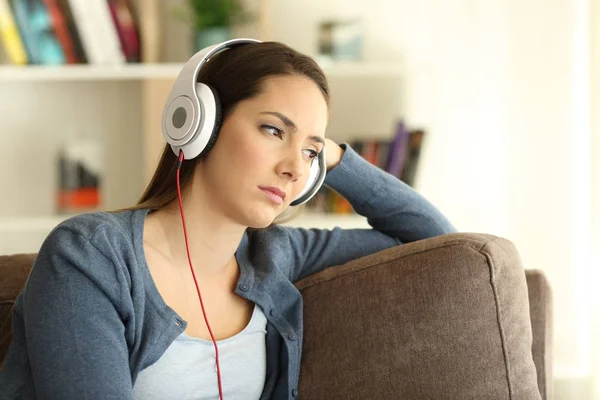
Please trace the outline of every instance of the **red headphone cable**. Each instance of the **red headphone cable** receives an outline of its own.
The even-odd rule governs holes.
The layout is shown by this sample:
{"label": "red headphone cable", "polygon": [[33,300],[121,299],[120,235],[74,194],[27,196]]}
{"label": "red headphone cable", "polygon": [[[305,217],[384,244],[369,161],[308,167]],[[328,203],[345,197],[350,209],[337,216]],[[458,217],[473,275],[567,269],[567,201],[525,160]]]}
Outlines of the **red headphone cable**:
{"label": "red headphone cable", "polygon": [[182,220],[187,254],[190,267],[200,302],[204,319],[212,340],[215,349],[217,373],[219,393],[220,400],[223,400],[219,358],[218,347],[206,315],[202,298],[195,274],[190,255],[187,235],[187,231],[184,214],[182,200],[180,185],[180,169],[184,158],[184,154],[182,150],[180,150],[176,173],[178,197]]}

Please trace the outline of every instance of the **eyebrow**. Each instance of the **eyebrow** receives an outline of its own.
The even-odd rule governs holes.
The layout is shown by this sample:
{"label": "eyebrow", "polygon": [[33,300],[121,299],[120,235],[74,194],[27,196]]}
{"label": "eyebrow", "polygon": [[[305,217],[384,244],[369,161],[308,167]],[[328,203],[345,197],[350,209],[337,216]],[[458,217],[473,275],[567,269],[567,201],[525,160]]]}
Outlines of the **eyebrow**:
{"label": "eyebrow", "polygon": [[[259,113],[261,114],[265,114],[272,115],[277,117],[289,128],[295,133],[298,129],[294,122],[284,115],[278,112],[270,111],[266,111]],[[317,142],[318,142],[324,145],[324,140],[322,137],[318,136],[310,136],[307,138]]]}

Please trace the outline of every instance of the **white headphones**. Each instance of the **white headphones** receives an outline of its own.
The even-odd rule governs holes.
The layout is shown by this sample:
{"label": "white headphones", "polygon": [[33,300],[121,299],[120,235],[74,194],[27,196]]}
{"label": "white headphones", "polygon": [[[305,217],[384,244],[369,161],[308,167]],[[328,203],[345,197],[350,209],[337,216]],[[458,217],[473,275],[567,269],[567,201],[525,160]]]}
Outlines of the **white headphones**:
{"label": "white headphones", "polygon": [[[192,159],[200,155],[206,154],[214,144],[218,136],[221,123],[221,108],[218,93],[211,87],[197,80],[199,72],[204,64],[210,61],[211,57],[225,50],[248,43],[260,43],[260,40],[240,38],[230,40],[204,48],[198,52],[185,63],[176,80],[166,101],[162,116],[162,128],[163,136],[174,152],[178,156],[181,149],[184,154],[184,159]],[[302,191],[290,205],[295,206],[305,203],[316,194],[323,183],[326,174],[325,147],[318,155],[317,162],[312,163],[307,184]]]}

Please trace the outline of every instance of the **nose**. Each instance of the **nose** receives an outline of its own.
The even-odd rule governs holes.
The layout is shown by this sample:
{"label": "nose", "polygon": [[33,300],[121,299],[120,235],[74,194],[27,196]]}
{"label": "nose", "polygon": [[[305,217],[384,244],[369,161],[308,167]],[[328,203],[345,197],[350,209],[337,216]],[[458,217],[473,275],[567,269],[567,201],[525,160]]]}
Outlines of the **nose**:
{"label": "nose", "polygon": [[302,178],[308,165],[303,158],[302,151],[297,149],[294,146],[294,150],[286,151],[278,164],[277,163],[276,171],[278,175],[286,177],[290,182],[295,182]]}

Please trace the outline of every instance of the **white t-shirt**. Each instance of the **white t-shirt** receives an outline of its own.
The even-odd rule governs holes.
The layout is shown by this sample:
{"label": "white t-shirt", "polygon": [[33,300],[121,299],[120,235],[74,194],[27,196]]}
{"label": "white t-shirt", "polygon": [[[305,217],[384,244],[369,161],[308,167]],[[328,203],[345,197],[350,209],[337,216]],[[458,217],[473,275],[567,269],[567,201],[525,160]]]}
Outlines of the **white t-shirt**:
{"label": "white t-shirt", "polygon": [[[133,388],[133,399],[138,400],[219,400],[219,395],[214,346],[212,341],[191,337],[184,332],[172,343],[158,361],[140,372]],[[266,345],[265,340],[267,319],[259,306],[255,305],[251,320],[245,329],[232,337],[217,342],[224,400],[244,400],[259,399],[264,386],[266,375]]]}

